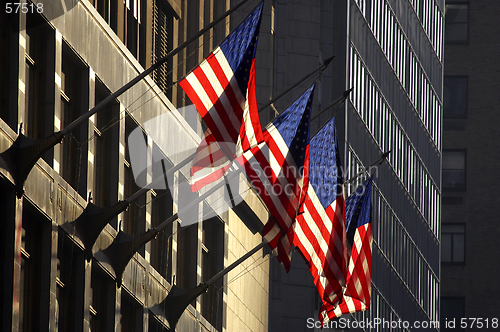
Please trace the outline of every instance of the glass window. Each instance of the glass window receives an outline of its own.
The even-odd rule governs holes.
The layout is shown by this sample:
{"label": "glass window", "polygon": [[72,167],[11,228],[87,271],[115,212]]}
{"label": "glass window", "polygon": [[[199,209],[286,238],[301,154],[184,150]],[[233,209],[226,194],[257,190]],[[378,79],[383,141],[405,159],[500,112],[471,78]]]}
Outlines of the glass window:
{"label": "glass window", "polygon": [[468,43],[468,4],[460,3],[450,3],[446,5],[445,14],[445,43]]}
{"label": "glass window", "polygon": [[450,118],[465,117],[467,116],[468,92],[468,78],[465,76],[444,76],[444,112],[443,114],[445,118]]}
{"label": "glass window", "polygon": [[458,263],[462,264],[465,263],[465,225],[461,224],[456,224],[452,225],[448,224],[442,224],[442,236],[441,240],[442,252],[442,258],[441,256],[442,263]]}
{"label": "glass window", "polygon": [[465,316],[465,299],[462,297],[442,297],[441,300],[440,310],[441,318],[440,326],[442,331],[450,330],[455,328],[447,324],[454,319],[459,322],[461,318]]}
{"label": "glass window", "polygon": [[442,185],[444,190],[455,191],[466,191],[466,171],[465,167],[466,163],[466,150],[443,150],[442,163]]}

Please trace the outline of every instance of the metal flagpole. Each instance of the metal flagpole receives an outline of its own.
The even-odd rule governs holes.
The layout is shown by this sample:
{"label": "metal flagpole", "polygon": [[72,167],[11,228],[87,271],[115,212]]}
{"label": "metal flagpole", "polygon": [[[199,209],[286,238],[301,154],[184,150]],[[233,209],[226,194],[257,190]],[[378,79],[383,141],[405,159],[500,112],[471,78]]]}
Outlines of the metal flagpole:
{"label": "metal flagpole", "polygon": [[236,5],[227,11],[221,16],[170,52],[151,66],[93,108],[75,120],[63,129],[50,135],[50,136],[40,140],[36,140],[29,138],[24,135],[20,131],[17,138],[9,148],[0,154],[0,158],[6,162],[9,172],[12,175],[18,199],[22,197],[24,183],[32,168],[43,154],[51,148],[61,142],[65,135],[80,125],[110,102],[122,94],[164,63],[178,53],[190,43],[198,38],[240,7],[249,0],[242,0]]}
{"label": "metal flagpole", "polygon": [[[391,152],[391,150],[388,151],[383,153],[379,159],[371,164],[369,167],[370,168],[376,165],[380,165],[385,161],[387,157]],[[362,175],[366,173],[367,173],[366,168],[363,168],[363,170],[359,172],[349,179],[345,181],[344,180],[344,185],[346,185],[352,182]]]}
{"label": "metal flagpole", "polygon": [[259,111],[259,113],[261,112],[272,104],[279,99],[296,87],[301,83],[309,78],[319,71],[324,71],[335,57],[335,55],[334,55],[324,60],[324,61],[322,65],[321,65],[311,72],[307,74],[278,95],[269,101],[264,106],[263,105]]}

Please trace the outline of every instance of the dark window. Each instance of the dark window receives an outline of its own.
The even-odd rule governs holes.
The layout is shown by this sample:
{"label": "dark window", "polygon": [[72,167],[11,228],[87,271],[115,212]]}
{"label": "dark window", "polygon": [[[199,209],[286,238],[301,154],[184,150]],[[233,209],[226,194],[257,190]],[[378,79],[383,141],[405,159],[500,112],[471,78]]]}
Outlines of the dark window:
{"label": "dark window", "polygon": [[41,214],[36,207],[27,202],[24,202],[22,216],[21,259],[19,305],[19,331],[36,331],[43,330],[44,326],[48,326],[50,301],[49,282],[50,284],[51,232],[50,221]]}
{"label": "dark window", "polygon": [[108,331],[114,331],[115,313],[116,284],[97,264],[93,264],[92,267],[91,283],[92,293],[92,304],[90,309],[91,313],[90,330],[99,332]]}
{"label": "dark window", "polygon": [[[161,2],[157,0],[153,7],[153,43],[154,41],[152,59],[154,63],[168,54],[168,52],[172,50],[170,41],[172,33],[173,17],[171,9]],[[171,67],[171,60],[163,64],[156,70],[152,74],[153,79],[160,89],[166,94],[167,98],[171,99],[171,91],[170,87],[172,84],[172,73],[169,72]]]}
{"label": "dark window", "polygon": [[442,258],[441,256],[442,263],[456,263],[461,264],[465,263],[465,225],[461,224],[442,224],[441,234],[442,238],[441,242],[442,252]]}
{"label": "dark window", "polygon": [[[172,260],[172,223],[163,229],[152,242],[151,265],[169,282],[171,282]],[[154,227],[159,225],[172,215],[172,209],[173,205],[169,190],[155,190],[156,195],[153,199],[152,208],[152,226]]]}
{"label": "dark window", "polygon": [[[25,81],[25,105],[27,112],[27,118],[23,124],[26,136],[36,139],[41,139],[46,137],[54,132],[54,108],[55,85],[54,79],[55,63],[55,35],[54,31],[45,21],[40,15],[28,12],[27,17],[25,65],[26,66]],[[53,163],[53,148],[44,154],[43,158],[51,167]]]}
{"label": "dark window", "polygon": [[445,11],[445,43],[468,43],[468,7],[469,7],[467,3],[447,3]]}
{"label": "dark window", "polygon": [[101,16],[109,25],[116,33],[117,31],[117,25],[118,3],[119,0],[90,0]]}
{"label": "dark window", "polygon": [[18,130],[17,125],[18,113],[17,99],[18,89],[18,65],[17,67],[19,52],[19,15],[8,14],[3,9],[0,13],[0,61],[3,65],[0,68],[0,99],[0,116],[16,133]]}
{"label": "dark window", "polygon": [[145,13],[146,9],[145,5],[146,1],[144,0],[127,0],[125,3],[124,27],[125,25],[125,44],[135,58],[145,67],[145,64],[146,34],[147,36],[145,20],[146,22],[146,17]]}
{"label": "dark window", "polygon": [[[61,86],[62,120],[62,128],[67,126],[88,110],[88,69],[84,64],[68,45],[64,41],[63,46],[61,81]],[[64,137],[62,144],[63,152],[61,171],[63,177],[73,188],[77,189],[81,196],[86,197],[87,160],[86,156],[83,152],[82,145],[86,142],[88,129],[86,121],[85,123],[77,127]]]}
{"label": "dark window", "polygon": [[463,118],[467,116],[468,96],[468,78],[465,76],[445,76],[444,81],[444,118]]}
{"label": "dark window", "polygon": [[[128,198],[142,188],[137,185],[137,183],[142,185],[146,183],[147,170],[145,170],[140,174],[134,174],[132,168],[129,150],[131,146],[128,142],[129,136],[138,126],[136,122],[127,114],[125,121],[125,135],[127,142],[125,157],[125,169],[124,198]],[[123,226],[122,228],[125,233],[132,235],[139,235],[146,231],[145,213],[146,197],[146,193],[144,193],[134,201],[130,203],[128,208],[124,215]],[[144,257],[144,246],[141,246],[138,252]],[[144,133],[144,145],[147,145],[147,138]]]}
{"label": "dark window", "polygon": [[[441,299],[440,312],[441,318],[440,326],[442,331],[454,330],[458,329],[459,323],[461,318],[465,317],[465,298],[461,297],[442,297]],[[450,326],[448,323],[453,320],[455,320],[455,327]]]}
{"label": "dark window", "polygon": [[[202,243],[202,280],[207,281],[223,269],[224,245],[224,224],[219,217],[214,217],[207,220],[203,220]],[[210,287],[207,292],[201,295],[201,313],[207,320],[213,326],[218,330],[222,330],[222,293],[220,289],[223,285],[222,278],[216,282],[215,287]],[[203,212],[209,211],[209,207],[205,203]]]}
{"label": "dark window", "polygon": [[143,331],[143,308],[141,304],[136,300],[126,291],[122,291],[121,296],[121,322],[122,332],[128,332]]}
{"label": "dark window", "polygon": [[83,328],[83,313],[84,291],[84,266],[85,266],[83,253],[71,240],[65,232],[59,229],[58,242],[56,287],[56,331],[81,331]]}
{"label": "dark window", "polygon": [[466,150],[443,150],[442,161],[442,185],[444,190],[455,191],[466,191]]}
{"label": "dark window", "polygon": [[[104,109],[97,113],[97,127],[95,130],[96,141],[95,174],[95,204],[99,206],[109,206],[115,204],[118,199],[118,171],[119,167],[118,163],[119,155],[119,103],[114,100],[107,104]],[[95,101],[96,106],[111,94],[104,84],[96,79]],[[114,220],[111,224],[116,227]]]}

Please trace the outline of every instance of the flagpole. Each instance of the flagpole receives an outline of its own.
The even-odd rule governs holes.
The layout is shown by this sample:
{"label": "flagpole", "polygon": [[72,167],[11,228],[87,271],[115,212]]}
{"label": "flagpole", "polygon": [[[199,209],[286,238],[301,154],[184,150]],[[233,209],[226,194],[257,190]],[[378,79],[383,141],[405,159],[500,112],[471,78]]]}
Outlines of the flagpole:
{"label": "flagpole", "polygon": [[26,179],[32,168],[43,154],[51,148],[60,143],[66,134],[73,130],[80,125],[110,102],[122,94],[164,63],[177,54],[190,43],[197,39],[249,0],[241,0],[241,1],[196,34],[184,42],[126,84],[111,95],[106,98],[90,110],[82,115],[60,131],[56,132],[41,140],[36,140],[26,137],[20,132],[12,145],[6,150],[0,154],[0,159],[2,159],[7,163],[9,172],[12,176],[18,198],[21,198],[24,192],[23,187]]}
{"label": "flagpole", "polygon": [[[383,153],[379,159],[371,164],[368,168],[370,168],[376,165],[380,165],[385,161],[387,157],[391,152],[391,150],[388,151]],[[366,173],[367,173],[366,168],[363,168],[363,170],[359,172],[355,175],[349,179],[344,182],[344,185],[346,185],[352,182],[362,175]]]}
{"label": "flagpole", "polygon": [[312,122],[329,109],[333,107],[335,107],[335,108],[333,112],[330,116],[329,120],[324,123],[312,136],[313,137],[331,120],[336,114],[340,108],[340,107],[345,101],[350,93],[352,92],[353,88],[351,88],[343,92],[343,95],[339,97],[335,100],[329,105],[322,110],[311,119],[311,123]]}
{"label": "flagpole", "polygon": [[320,71],[324,71],[335,57],[335,55],[334,55],[324,60],[323,64],[322,64],[311,72],[307,74],[278,95],[266,103],[259,111],[259,113],[261,112],[272,104],[303,82],[312,76],[316,73]]}

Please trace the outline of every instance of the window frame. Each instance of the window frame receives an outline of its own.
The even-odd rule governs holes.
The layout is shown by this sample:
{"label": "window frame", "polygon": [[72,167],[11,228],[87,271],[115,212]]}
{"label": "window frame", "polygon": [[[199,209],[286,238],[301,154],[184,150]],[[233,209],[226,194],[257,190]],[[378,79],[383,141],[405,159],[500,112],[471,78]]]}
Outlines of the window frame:
{"label": "window frame", "polygon": [[[442,265],[453,266],[461,266],[466,265],[466,224],[464,223],[444,223],[446,224],[442,224],[441,231],[441,239],[443,234],[451,234],[452,238],[451,239],[451,261],[443,261],[441,255],[441,263]],[[453,258],[454,247],[453,242],[453,235],[455,234],[463,234],[464,241],[463,244],[463,261],[454,261]],[[445,226],[463,226],[463,233],[459,233],[445,232],[444,230]],[[441,244],[442,246],[442,241]]]}
{"label": "window frame", "polygon": [[[470,4],[467,0],[467,2],[463,1],[452,1],[450,2],[446,1],[445,8],[445,12],[444,39],[444,43],[447,44],[469,44],[470,26],[469,21],[470,23]],[[467,14],[466,21],[466,36],[465,40],[455,40],[451,41],[447,39],[447,33],[446,35],[447,26],[453,23],[447,23],[446,16],[446,6],[448,5],[462,5],[466,6],[466,16]],[[458,24],[460,23],[456,23],[454,24]],[[462,23],[464,22],[459,22]]]}
{"label": "window frame", "polygon": [[444,159],[444,156],[446,152],[463,152],[464,156],[464,166],[463,170],[464,174],[464,184],[463,188],[461,187],[457,188],[449,187],[445,187],[443,180],[443,174],[445,170],[443,167],[443,162],[441,167],[442,175],[442,191],[445,192],[466,192],[467,190],[467,150],[465,149],[443,149],[442,154],[442,159]]}
{"label": "window frame", "polygon": [[[468,78],[470,78],[466,75],[444,75],[443,82],[443,119],[464,119],[468,118],[468,108],[469,82]],[[451,79],[465,78],[465,85],[466,83],[465,92],[465,110],[463,115],[453,116],[446,115],[446,109],[444,103],[445,99],[444,98],[444,91],[445,83],[446,79]]]}

